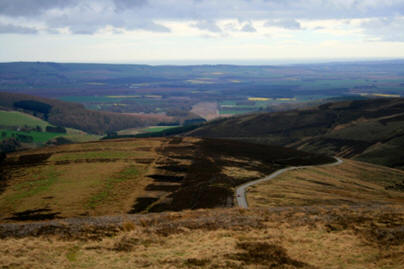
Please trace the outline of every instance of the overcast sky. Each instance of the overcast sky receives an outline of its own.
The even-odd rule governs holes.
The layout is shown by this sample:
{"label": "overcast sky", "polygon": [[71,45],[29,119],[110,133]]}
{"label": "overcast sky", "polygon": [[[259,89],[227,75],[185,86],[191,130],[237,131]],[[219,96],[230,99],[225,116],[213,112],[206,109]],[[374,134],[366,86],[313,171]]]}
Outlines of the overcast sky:
{"label": "overcast sky", "polygon": [[0,0],[0,61],[114,62],[148,63],[189,61],[194,60],[215,63],[243,60],[249,61],[262,60],[299,59],[404,58],[404,0]]}

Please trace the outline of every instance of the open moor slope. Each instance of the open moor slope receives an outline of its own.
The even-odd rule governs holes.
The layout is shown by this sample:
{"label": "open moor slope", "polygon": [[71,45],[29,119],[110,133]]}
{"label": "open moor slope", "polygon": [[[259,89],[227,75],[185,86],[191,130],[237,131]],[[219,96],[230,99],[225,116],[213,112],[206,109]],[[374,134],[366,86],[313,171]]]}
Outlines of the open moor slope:
{"label": "open moor slope", "polygon": [[256,142],[266,144],[273,144],[285,146],[311,152],[315,152],[355,159],[398,168],[404,168],[404,98],[384,98],[380,99],[358,100],[323,104],[314,108],[282,112],[253,114],[214,121],[188,133],[193,136],[204,137],[229,138]]}
{"label": "open moor slope", "polygon": [[202,208],[233,207],[234,187],[253,179],[259,178],[278,169],[288,166],[314,164],[332,162],[332,158],[274,146],[265,146],[243,142],[212,139],[186,138],[126,139],[108,140],[96,142],[49,147],[28,151],[9,154],[0,167],[2,171],[0,201],[1,221],[8,222],[30,220],[42,220],[65,217],[111,215],[115,214],[172,211]]}

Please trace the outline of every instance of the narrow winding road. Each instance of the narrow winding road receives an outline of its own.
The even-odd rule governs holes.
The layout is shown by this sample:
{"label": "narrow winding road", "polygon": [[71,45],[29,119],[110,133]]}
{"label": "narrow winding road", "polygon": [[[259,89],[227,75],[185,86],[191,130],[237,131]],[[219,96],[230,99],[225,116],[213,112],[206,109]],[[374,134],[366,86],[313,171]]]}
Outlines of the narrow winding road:
{"label": "narrow winding road", "polygon": [[263,178],[257,180],[251,181],[237,187],[236,192],[236,197],[237,203],[240,208],[248,208],[248,206],[245,193],[247,188],[253,185],[266,181],[270,180],[285,172],[293,170],[306,168],[315,167],[323,167],[340,165],[344,161],[340,159],[336,157],[335,156],[336,162],[329,164],[320,165],[312,166],[314,165],[308,166],[296,166],[290,167],[275,171],[275,172]]}

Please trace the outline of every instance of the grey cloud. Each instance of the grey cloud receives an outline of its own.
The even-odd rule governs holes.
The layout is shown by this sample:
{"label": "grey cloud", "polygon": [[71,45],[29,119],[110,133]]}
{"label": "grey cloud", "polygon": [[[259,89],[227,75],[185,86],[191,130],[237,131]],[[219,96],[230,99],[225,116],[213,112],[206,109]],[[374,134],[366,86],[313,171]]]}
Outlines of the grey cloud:
{"label": "grey cloud", "polygon": [[256,30],[251,23],[248,23],[244,25],[241,29],[242,32],[256,32]]}
{"label": "grey cloud", "polygon": [[256,28],[253,26],[251,22],[248,22],[244,23],[240,20],[239,19],[238,23],[229,23],[225,25],[224,26],[224,30],[232,32],[257,32]]}
{"label": "grey cloud", "polygon": [[191,26],[197,28],[201,30],[204,30],[216,33],[222,32],[221,28],[214,22],[210,21],[203,20],[205,21],[198,21],[197,23],[193,24],[191,24]]}
{"label": "grey cloud", "polygon": [[349,17],[354,18],[371,17],[390,16],[394,14],[400,14],[404,15],[404,0],[289,0],[223,0],[219,1],[203,0],[90,0],[0,0],[0,14],[9,16],[38,14],[43,13],[50,9],[57,8],[62,9],[84,4],[96,3],[103,6],[121,10],[137,10],[141,7],[150,7],[144,13],[151,16],[155,19],[176,19],[180,18],[214,20],[226,18],[242,18],[246,20],[259,19],[264,19],[270,17],[277,19],[283,18],[284,19],[289,18],[302,19],[340,18]]}
{"label": "grey cloud", "polygon": [[138,21],[140,22],[121,23],[113,24],[115,23],[105,24],[95,24],[87,26],[87,25],[76,24],[72,25],[68,25],[70,31],[74,34],[90,35],[95,33],[100,30],[109,25],[118,28],[112,31],[117,34],[122,32],[122,30],[143,30],[153,32],[167,33],[172,31],[170,29],[163,25],[155,23],[151,21]]}
{"label": "grey cloud", "polygon": [[[268,23],[270,25],[297,30],[302,28],[298,20],[331,19],[377,18],[399,16],[404,15],[404,0],[270,0],[222,0],[218,1],[206,0],[0,0],[0,17],[5,17],[7,22],[20,25],[18,18],[35,21],[51,29],[69,27],[73,33],[92,33],[108,25],[123,29],[143,29],[149,31],[168,32],[168,28],[156,22],[160,20],[183,21],[197,21],[194,27],[216,33],[224,31],[215,22],[222,19],[238,19],[245,22],[271,19]],[[244,25],[240,30],[253,31],[253,25]]]}
{"label": "grey cloud", "polygon": [[80,5],[66,12],[62,15],[48,15],[45,22],[54,29],[63,28],[67,27],[72,34],[93,34],[102,29],[108,26],[111,26],[118,29],[113,29],[113,33],[119,33],[123,30],[135,30],[139,29],[154,32],[170,32],[170,29],[160,24],[154,22],[150,19],[145,19],[140,16],[133,16],[133,14],[120,13],[118,16],[115,12],[114,7],[101,9],[104,8],[99,6]]}
{"label": "grey cloud", "polygon": [[265,25],[266,26],[268,27],[273,26],[279,27],[291,30],[300,30],[302,29],[301,24],[297,21],[293,19],[283,19],[279,20],[271,20],[266,22]]}
{"label": "grey cloud", "polygon": [[362,23],[361,27],[363,28],[365,34],[370,38],[393,42],[404,42],[404,18],[396,17],[391,18],[378,18],[372,19],[366,22]]}
{"label": "grey cloud", "polygon": [[5,34],[11,33],[26,34],[34,34],[38,32],[38,30],[34,28],[28,27],[20,26],[9,24],[0,24],[0,33]]}
{"label": "grey cloud", "polygon": [[145,5],[149,2],[146,0],[114,0],[114,4],[116,8],[117,11],[122,11],[140,7]]}
{"label": "grey cloud", "polygon": [[0,0],[0,15],[13,16],[34,16],[39,15],[51,9],[56,8],[62,9],[67,7],[76,5],[79,2],[76,0]]}

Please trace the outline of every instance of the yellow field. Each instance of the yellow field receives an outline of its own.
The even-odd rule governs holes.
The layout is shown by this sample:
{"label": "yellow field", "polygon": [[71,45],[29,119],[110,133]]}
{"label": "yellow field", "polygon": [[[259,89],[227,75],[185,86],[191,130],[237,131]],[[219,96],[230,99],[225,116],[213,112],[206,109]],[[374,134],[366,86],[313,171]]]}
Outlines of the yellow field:
{"label": "yellow field", "polygon": [[255,97],[249,97],[248,100],[251,101],[268,101],[272,99],[272,98]]}
{"label": "yellow field", "polygon": [[295,98],[276,98],[276,100],[281,101],[294,101],[297,99]]}
{"label": "yellow field", "polygon": [[398,98],[401,96],[398,94],[390,94],[374,93],[361,93],[358,95],[365,96],[372,96],[379,97],[394,98]]}

